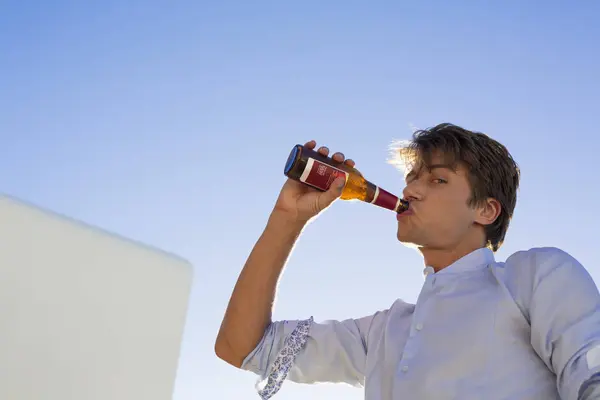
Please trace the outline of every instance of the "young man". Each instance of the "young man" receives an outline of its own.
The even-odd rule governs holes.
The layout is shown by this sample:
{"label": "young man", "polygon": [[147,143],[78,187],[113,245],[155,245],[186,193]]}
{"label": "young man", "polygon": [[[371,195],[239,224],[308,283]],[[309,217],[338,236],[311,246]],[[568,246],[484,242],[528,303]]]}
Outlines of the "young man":
{"label": "young man", "polygon": [[[495,261],[494,253],[502,244],[515,207],[520,171],[504,146],[484,134],[472,132],[450,124],[441,124],[431,129],[417,132],[410,144],[398,151],[407,168],[405,198],[411,205],[398,219],[398,240],[419,248],[424,258],[426,279],[416,305],[397,300],[390,308],[362,318],[322,323],[307,320],[273,322],[270,317],[276,285],[288,255],[307,222],[328,207],[341,193],[343,179],[326,192],[319,192],[289,179],[284,185],[266,227],[246,263],[237,282],[216,341],[215,350],[219,357],[234,366],[260,374],[264,384],[259,393],[264,400],[276,393],[285,379],[302,383],[325,382],[344,382],[364,388],[366,400],[423,399],[499,400],[600,399],[600,295],[590,275],[573,257],[556,248],[537,248],[515,253],[504,262]],[[354,162],[336,152],[334,160],[353,166]],[[327,156],[329,150],[322,146],[319,151]]]}

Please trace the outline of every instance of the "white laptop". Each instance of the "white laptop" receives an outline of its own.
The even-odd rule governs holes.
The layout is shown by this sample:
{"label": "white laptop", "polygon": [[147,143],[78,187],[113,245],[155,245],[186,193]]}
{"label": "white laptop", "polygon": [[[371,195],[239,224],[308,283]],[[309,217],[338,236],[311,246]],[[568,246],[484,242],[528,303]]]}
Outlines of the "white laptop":
{"label": "white laptop", "polygon": [[192,267],[187,261],[173,255],[112,234],[0,194],[0,400],[172,400],[192,278]]}

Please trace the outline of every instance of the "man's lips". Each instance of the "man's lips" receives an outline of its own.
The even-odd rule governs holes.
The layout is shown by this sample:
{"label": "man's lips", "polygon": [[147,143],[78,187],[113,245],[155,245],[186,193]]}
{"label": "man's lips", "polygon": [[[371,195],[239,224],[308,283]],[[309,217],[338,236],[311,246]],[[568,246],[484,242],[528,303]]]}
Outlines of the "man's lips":
{"label": "man's lips", "polygon": [[413,210],[410,207],[409,209],[401,213],[397,214],[397,219],[400,220],[400,219],[414,214]]}

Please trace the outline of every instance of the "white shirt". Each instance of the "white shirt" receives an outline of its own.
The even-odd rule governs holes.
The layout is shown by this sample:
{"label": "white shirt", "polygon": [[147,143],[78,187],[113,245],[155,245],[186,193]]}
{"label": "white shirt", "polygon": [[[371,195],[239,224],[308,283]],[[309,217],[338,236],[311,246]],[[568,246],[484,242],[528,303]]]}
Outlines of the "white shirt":
{"label": "white shirt", "polygon": [[301,383],[342,382],[364,388],[366,400],[427,399],[495,400],[564,399],[600,399],[600,295],[591,277],[579,262],[563,251],[555,248],[538,248],[515,253],[504,262],[496,262],[492,251],[482,247],[436,273],[428,266],[424,285],[415,305],[397,299],[390,308],[362,318],[318,323],[310,319],[303,321],[280,321],[270,324],[262,340],[241,366],[259,375],[259,395],[266,400],[278,391],[285,379]]}

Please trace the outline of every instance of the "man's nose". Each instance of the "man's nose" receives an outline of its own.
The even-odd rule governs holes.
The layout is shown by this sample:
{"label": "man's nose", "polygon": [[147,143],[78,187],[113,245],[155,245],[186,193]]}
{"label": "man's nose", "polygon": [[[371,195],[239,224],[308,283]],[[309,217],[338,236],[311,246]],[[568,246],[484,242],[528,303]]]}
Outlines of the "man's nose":
{"label": "man's nose", "polygon": [[422,200],[423,196],[423,191],[419,184],[417,180],[413,180],[413,181],[407,184],[403,190],[403,195],[404,199],[410,202],[411,201],[418,200]]}

